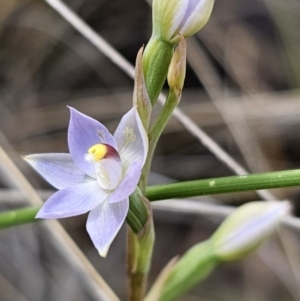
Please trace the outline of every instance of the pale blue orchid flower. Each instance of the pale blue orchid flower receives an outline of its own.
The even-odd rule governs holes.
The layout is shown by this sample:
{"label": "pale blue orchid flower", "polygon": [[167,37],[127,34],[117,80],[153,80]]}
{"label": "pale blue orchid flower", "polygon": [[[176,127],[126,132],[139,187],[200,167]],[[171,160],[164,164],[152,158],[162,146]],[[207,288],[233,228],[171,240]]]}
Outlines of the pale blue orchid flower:
{"label": "pale blue orchid flower", "polygon": [[126,218],[129,207],[129,197],[136,189],[148,151],[148,139],[136,107],[134,107],[124,115],[114,134],[110,134],[106,127],[99,122],[70,107],[71,115],[68,132],[68,144],[70,153],[60,153],[38,154],[26,156],[25,160],[52,185],[59,190],[50,197],[39,211],[36,217],[48,219],[64,218],[79,215],[90,211],[86,227],[91,238],[100,255],[105,257],[112,242]]}

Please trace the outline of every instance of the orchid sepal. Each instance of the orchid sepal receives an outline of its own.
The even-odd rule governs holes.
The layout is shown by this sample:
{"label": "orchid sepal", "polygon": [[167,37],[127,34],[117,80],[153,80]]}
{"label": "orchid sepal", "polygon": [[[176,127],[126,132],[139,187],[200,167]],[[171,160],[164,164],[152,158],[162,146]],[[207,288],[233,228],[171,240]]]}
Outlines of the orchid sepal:
{"label": "orchid sepal", "polygon": [[153,35],[171,43],[177,43],[179,36],[188,37],[199,31],[206,24],[210,17],[214,4],[214,0],[153,0]]}

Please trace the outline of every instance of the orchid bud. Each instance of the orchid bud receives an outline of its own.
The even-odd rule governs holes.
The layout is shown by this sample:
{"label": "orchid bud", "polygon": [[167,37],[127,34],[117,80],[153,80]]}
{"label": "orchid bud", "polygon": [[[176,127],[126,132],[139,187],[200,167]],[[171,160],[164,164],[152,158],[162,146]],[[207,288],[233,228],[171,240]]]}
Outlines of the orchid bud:
{"label": "orchid bud", "polygon": [[276,228],[283,216],[287,215],[292,207],[288,201],[280,202],[269,202],[252,202],[242,206],[237,209],[224,221],[211,238],[212,239],[213,249],[216,256],[223,261],[236,260],[248,255],[251,251],[255,250],[265,238],[271,234]]}
{"label": "orchid bud", "polygon": [[186,43],[185,39],[181,36],[180,37],[180,41],[178,45],[175,49],[171,62],[169,66],[167,79],[170,87],[171,88],[175,90],[177,94],[181,94],[181,91],[183,87],[186,73]]}
{"label": "orchid bud", "polygon": [[215,0],[153,0],[153,34],[158,36],[168,42],[177,42],[179,34],[185,37],[189,37],[199,31],[207,22],[211,14]]}

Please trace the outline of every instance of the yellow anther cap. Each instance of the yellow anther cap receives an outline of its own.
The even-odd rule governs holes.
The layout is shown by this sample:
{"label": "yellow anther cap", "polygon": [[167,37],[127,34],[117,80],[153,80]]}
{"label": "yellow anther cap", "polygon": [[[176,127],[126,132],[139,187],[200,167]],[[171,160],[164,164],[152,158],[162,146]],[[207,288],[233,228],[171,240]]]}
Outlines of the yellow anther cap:
{"label": "yellow anther cap", "polygon": [[105,157],[107,153],[107,146],[103,144],[96,144],[94,145],[88,149],[88,154],[91,159],[93,159],[94,162],[98,162],[99,161]]}

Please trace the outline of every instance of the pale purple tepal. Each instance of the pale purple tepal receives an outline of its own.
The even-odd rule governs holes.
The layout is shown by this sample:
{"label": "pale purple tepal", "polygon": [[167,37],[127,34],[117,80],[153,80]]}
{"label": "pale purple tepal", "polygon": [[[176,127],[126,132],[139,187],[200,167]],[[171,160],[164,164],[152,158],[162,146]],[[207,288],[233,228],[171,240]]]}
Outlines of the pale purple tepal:
{"label": "pale purple tepal", "polygon": [[214,0],[153,0],[153,35],[169,42],[178,42],[178,35],[181,35],[186,38],[198,32],[208,21],[212,11],[214,3]]}
{"label": "pale purple tepal", "polygon": [[91,238],[100,255],[105,257],[112,242],[126,218],[129,207],[129,197],[136,189],[148,151],[148,138],[135,106],[129,112],[124,115],[114,134],[110,134],[106,127],[99,122],[70,107],[71,115],[68,132],[68,144],[70,153],[60,153],[38,154],[26,156],[25,160],[52,185],[59,190],[51,196],[37,214],[36,218],[55,219],[79,215],[90,211],[86,227]]}

